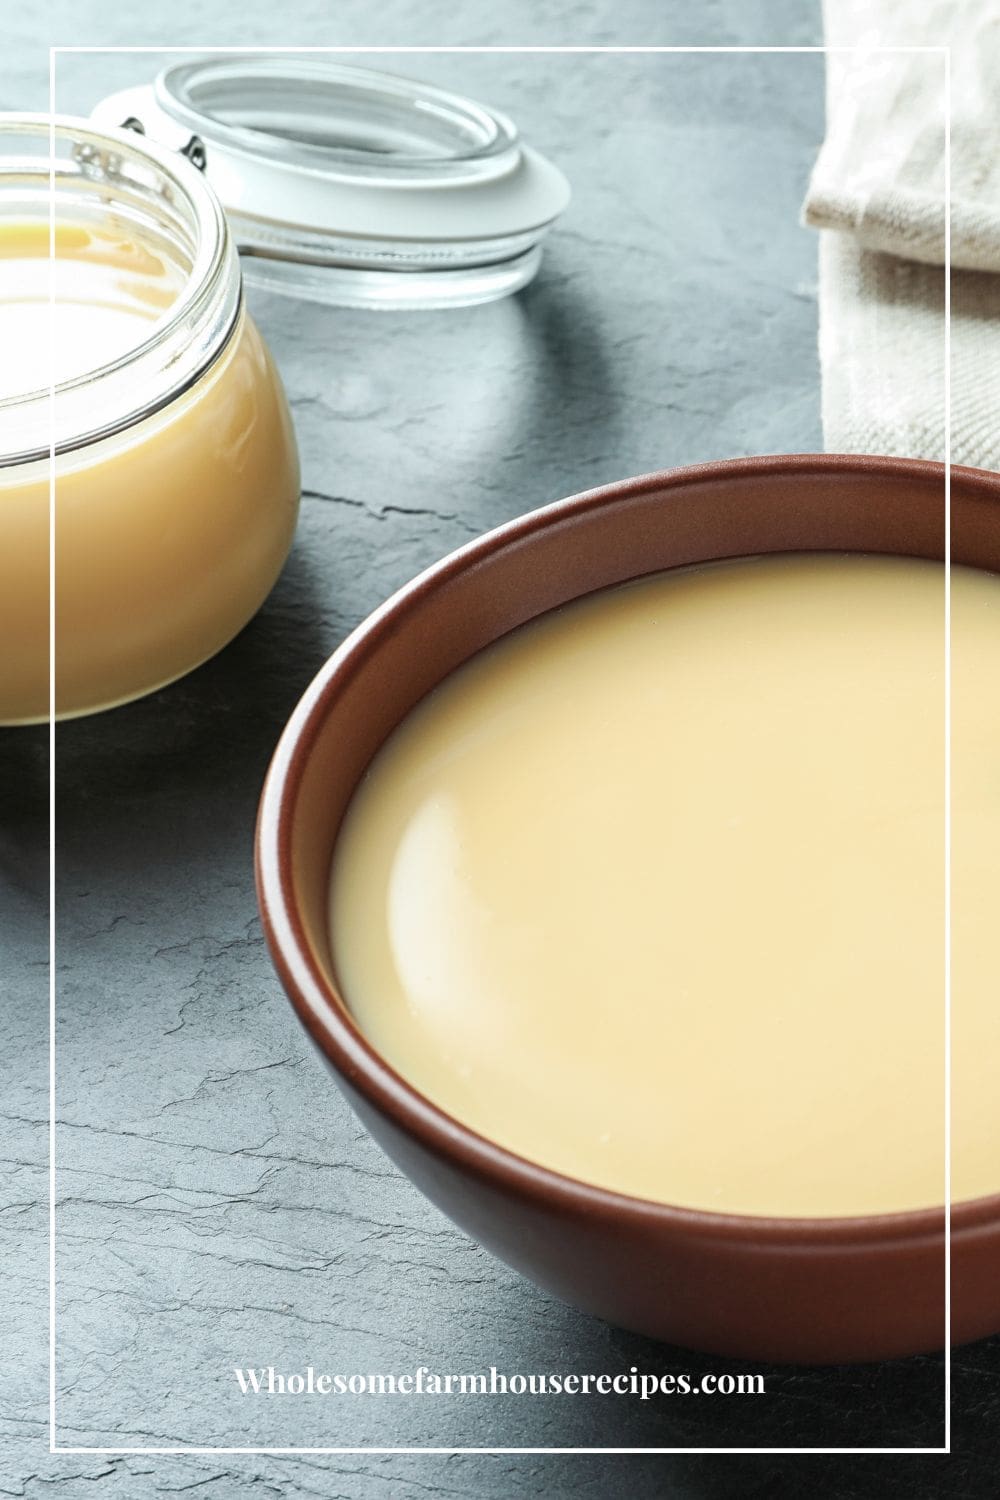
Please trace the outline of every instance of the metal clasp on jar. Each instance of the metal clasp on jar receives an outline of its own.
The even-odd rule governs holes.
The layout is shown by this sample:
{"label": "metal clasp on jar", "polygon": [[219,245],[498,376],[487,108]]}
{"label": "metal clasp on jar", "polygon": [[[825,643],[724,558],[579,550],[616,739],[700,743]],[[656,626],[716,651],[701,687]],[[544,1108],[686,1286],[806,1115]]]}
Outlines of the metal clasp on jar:
{"label": "metal clasp on jar", "polygon": [[[184,145],[179,148],[180,154],[185,157],[199,170],[204,172],[207,164],[207,152],[203,141],[197,134],[192,134]],[[145,126],[137,116],[128,116],[121,124],[121,128],[131,130],[142,135],[146,134]]]}

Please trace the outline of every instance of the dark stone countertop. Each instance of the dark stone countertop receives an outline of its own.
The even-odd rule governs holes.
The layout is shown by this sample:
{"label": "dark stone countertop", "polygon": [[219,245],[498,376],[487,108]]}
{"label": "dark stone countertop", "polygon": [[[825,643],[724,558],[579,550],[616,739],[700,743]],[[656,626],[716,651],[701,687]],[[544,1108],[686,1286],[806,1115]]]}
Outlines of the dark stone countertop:
{"label": "dark stone countertop", "polygon": [[[725,455],[820,448],[815,240],[796,215],[822,129],[823,57],[806,55],[520,56],[493,54],[395,59],[394,65],[482,97],[507,112],[572,178],[574,205],[551,238],[538,282],[513,300],[467,311],[393,316],[347,312],[254,295],[250,302],[285,378],[301,445],[304,493],[299,535],[288,568],[259,616],[223,654],[183,682],[137,705],[57,729],[58,1229],[58,1442],[68,1446],[914,1446],[941,1442],[944,1367],[937,1357],[853,1369],[771,1370],[765,1399],[254,1399],[239,1396],[234,1364],[367,1372],[411,1369],[729,1370],[749,1368],[651,1344],[576,1314],[499,1265],[441,1217],[380,1154],[321,1070],[281,994],[261,941],[252,889],[251,838],[259,785],[282,723],[321,662],[350,628],[410,575],[473,535],[536,505],[627,474]],[[809,1459],[682,1456],[67,1455],[47,1451],[47,1105],[46,1030],[47,744],[43,730],[0,734],[0,912],[5,1030],[0,1219],[10,1321],[0,1382],[0,1496],[289,1495],[399,1497],[842,1495],[984,1495],[1000,1429],[1000,1347],[996,1340],[954,1354],[956,1459]],[[232,7],[228,26],[189,1],[133,13],[58,0],[46,21],[21,10],[0,63],[0,105],[45,108],[48,43],[371,42],[813,43],[821,39],[813,3],[707,4],[624,0],[610,17],[594,4],[470,6],[465,32],[448,6],[392,0],[375,15],[359,0],[338,5],[336,27],[317,4]],[[57,104],[72,113],[159,65],[161,58],[86,53],[57,60]]]}

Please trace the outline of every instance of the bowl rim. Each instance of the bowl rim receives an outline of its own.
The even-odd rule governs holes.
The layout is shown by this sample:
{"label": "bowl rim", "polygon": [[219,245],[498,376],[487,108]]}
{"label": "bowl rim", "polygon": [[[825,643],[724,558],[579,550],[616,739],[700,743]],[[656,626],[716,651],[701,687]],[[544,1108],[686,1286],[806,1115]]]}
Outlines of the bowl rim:
{"label": "bowl rim", "polygon": [[[353,629],[316,674],[291,715],[274,752],[262,790],[255,834],[255,871],[262,926],[275,968],[302,1024],[332,1067],[366,1103],[426,1149],[500,1192],[526,1198],[548,1212],[575,1212],[622,1224],[669,1226],[681,1237],[808,1249],[924,1241],[941,1237],[948,1218],[946,1205],[868,1215],[809,1217],[726,1213],[673,1205],[598,1186],[545,1167],[476,1132],[427,1098],[380,1055],[348,1013],[346,1003],[315,961],[296,905],[291,860],[292,811],[317,735],[342,686],[369,657],[397,621],[426,596],[479,561],[568,518],[648,492],[728,478],[849,474],[930,480],[944,480],[946,467],[940,461],[869,455],[796,453],[726,459],[672,468],[606,484],[545,505],[503,523],[454,550],[403,585]],[[951,1236],[1000,1222],[999,1193],[951,1203]],[[953,464],[950,470],[968,492],[987,502],[1000,503],[1000,474]]]}

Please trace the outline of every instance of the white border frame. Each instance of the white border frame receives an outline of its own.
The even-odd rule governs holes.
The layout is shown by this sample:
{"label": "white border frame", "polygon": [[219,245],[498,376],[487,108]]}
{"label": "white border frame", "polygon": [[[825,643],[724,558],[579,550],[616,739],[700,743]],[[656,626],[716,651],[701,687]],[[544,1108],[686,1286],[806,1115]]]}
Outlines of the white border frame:
{"label": "white border frame", "polygon": [[[952,1273],[951,1239],[952,927],[951,692],[952,403],[951,399],[952,265],[951,220],[952,143],[952,46],[617,46],[49,46],[49,258],[55,256],[55,60],[61,52],[130,52],[153,55],[218,52],[257,52],[410,55],[461,52],[515,54],[729,54],[864,52],[935,52],[945,59],[945,952],[945,1446],[941,1448],[324,1448],[285,1448],[265,1445],[231,1449],[208,1446],[63,1446],[55,1440],[55,1172],[55,455],[54,376],[49,390],[49,764],[49,1454],[269,1454],[278,1457],[293,1455],[487,1454],[746,1455],[913,1455],[951,1455],[951,1398],[952,1386],[951,1307]],[[55,354],[54,281],[49,278],[49,353]]]}

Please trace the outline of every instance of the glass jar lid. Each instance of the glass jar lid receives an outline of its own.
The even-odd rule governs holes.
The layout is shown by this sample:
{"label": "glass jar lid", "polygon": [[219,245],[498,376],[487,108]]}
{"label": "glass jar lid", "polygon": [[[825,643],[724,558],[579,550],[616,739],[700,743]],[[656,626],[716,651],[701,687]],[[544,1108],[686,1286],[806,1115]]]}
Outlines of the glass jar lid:
{"label": "glass jar lid", "polygon": [[168,66],[153,83],[127,89],[102,100],[92,117],[102,125],[128,125],[192,157],[200,165],[227,212],[248,282],[338,305],[440,307],[489,301],[527,284],[539,267],[543,237],[569,201],[569,186],[559,170],[520,140],[513,122],[483,105],[426,84],[321,58],[241,55],[207,57]]}

